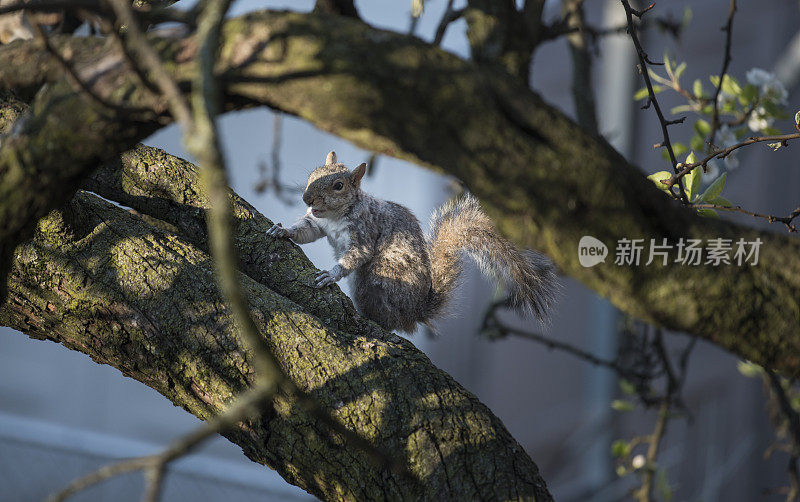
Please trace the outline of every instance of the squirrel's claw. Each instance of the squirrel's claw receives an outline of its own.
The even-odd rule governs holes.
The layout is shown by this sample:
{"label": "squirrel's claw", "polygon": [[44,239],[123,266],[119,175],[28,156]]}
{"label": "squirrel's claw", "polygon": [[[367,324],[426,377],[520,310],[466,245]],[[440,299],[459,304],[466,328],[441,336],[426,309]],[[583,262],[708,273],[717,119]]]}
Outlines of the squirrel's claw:
{"label": "squirrel's claw", "polygon": [[331,273],[331,271],[321,271],[316,275],[315,280],[315,288],[321,288],[327,285],[335,283],[337,279],[334,274]]}
{"label": "squirrel's claw", "polygon": [[289,231],[282,227],[281,223],[275,223],[270,229],[266,231],[266,235],[270,237],[279,238],[285,238],[289,236]]}

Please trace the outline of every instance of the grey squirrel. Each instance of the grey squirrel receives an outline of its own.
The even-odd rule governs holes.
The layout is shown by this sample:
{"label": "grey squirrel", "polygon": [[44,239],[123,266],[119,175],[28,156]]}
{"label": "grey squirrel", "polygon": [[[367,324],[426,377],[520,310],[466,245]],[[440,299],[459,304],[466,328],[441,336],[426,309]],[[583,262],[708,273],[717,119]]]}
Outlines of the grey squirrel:
{"label": "grey squirrel", "polygon": [[548,258],[532,251],[521,251],[500,235],[475,198],[467,194],[444,205],[432,216],[430,236],[424,236],[417,218],[404,206],[372,197],[359,188],[367,166],[363,163],[351,171],[338,162],[334,151],[327,155],[325,165],[310,173],[302,198],[309,207],[305,215],[288,229],[277,223],[267,231],[267,235],[278,238],[290,238],[299,244],[309,243],[326,235],[338,262],[332,269],[320,272],[315,279],[315,287],[324,287],[352,274],[353,299],[358,311],[388,330],[414,331],[419,322],[428,324],[441,314],[455,287],[463,269],[461,258],[462,250],[474,258],[484,273],[494,272],[510,283],[512,305],[543,318],[558,289],[554,267]]}

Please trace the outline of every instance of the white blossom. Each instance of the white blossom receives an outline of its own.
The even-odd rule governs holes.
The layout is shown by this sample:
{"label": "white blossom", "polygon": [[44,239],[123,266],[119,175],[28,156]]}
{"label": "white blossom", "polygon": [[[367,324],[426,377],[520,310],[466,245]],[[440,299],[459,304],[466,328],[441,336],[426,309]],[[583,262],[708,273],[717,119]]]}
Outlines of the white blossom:
{"label": "white blossom", "polygon": [[719,108],[724,108],[725,105],[729,103],[735,102],[737,98],[735,95],[730,94],[720,90],[717,100],[717,104]]}
{"label": "white blossom", "polygon": [[[715,139],[718,147],[726,148],[737,144],[737,139],[735,134],[727,125],[723,125],[718,130],[715,136]],[[731,170],[738,168],[739,164],[739,160],[734,151],[724,158],[726,169]]]}
{"label": "white blossom", "polygon": [[775,74],[759,68],[753,68],[746,73],[747,82],[758,88],[761,95],[778,103],[786,103],[788,93],[782,82],[778,80]]}
{"label": "white blossom", "polygon": [[781,104],[786,104],[788,95],[788,92],[781,81],[774,79],[773,81],[769,82],[762,87],[762,89],[765,95],[774,101]]}
{"label": "white blossom", "polygon": [[720,175],[720,171],[719,162],[715,159],[711,159],[707,164],[707,168],[704,172],[701,167],[702,181],[707,184],[712,183]]}
{"label": "white blossom", "polygon": [[766,109],[762,106],[759,106],[753,111],[748,119],[747,124],[751,131],[758,132],[766,128],[771,126],[774,120],[773,118],[768,116]]}
{"label": "white blossom", "polygon": [[640,469],[645,466],[646,462],[644,455],[640,454],[638,454],[632,458],[631,464],[634,469]]}
{"label": "white blossom", "polygon": [[726,148],[733,145],[737,143],[737,139],[735,133],[726,125],[722,125],[717,131],[715,137],[715,141],[717,145]]}
{"label": "white blossom", "polygon": [[747,82],[757,87],[760,87],[769,82],[775,79],[775,77],[772,73],[760,68],[753,68],[746,73]]}

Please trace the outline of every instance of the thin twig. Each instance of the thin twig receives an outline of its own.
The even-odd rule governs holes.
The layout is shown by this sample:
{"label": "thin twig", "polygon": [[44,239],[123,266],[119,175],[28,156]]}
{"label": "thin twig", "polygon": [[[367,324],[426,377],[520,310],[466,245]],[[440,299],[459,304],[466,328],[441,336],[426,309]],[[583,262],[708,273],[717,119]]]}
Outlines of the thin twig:
{"label": "thin twig", "polygon": [[239,423],[252,413],[252,409],[257,405],[266,401],[274,393],[274,388],[266,386],[261,386],[250,390],[238,397],[233,404],[194,431],[173,442],[170,446],[158,454],[126,460],[104,466],[97,470],[73,481],[66,488],[48,498],[48,502],[61,502],[70,496],[112,477],[139,470],[160,468],[164,470],[169,463],[191,451],[207,439],[218,433]]}
{"label": "thin twig", "polygon": [[171,77],[164,67],[160,57],[150,45],[142,30],[129,2],[125,0],[107,0],[117,17],[119,29],[123,24],[126,29],[125,44],[136,56],[136,61],[144,66],[155,84],[163,95],[174,118],[186,130],[191,128],[192,118],[189,106],[177,84]]}
{"label": "thin twig", "polygon": [[688,207],[699,209],[711,209],[732,212],[736,212],[748,215],[757,218],[761,218],[766,220],[770,223],[780,222],[784,224],[789,232],[797,232],[797,227],[791,222],[800,215],[800,208],[796,209],[786,217],[782,217],[758,213],[743,209],[741,206],[725,206],[717,204],[705,203],[701,203],[699,204],[692,204]]}
{"label": "thin twig", "polygon": [[[648,63],[653,64],[644,51],[638,38],[633,20],[634,15],[640,18],[656,4],[652,4],[641,12],[632,8],[627,0],[620,0],[625,9],[629,34],[635,46],[640,63],[639,68],[648,90],[649,100],[645,108],[652,104],[655,110],[659,120],[663,137],[663,146],[667,149],[674,172],[678,172],[678,163],[670,139],[668,129],[668,121],[665,119],[656,97],[647,67]],[[678,196],[682,199],[685,204],[689,202],[684,190],[683,183],[681,178],[677,178],[679,190]]]}
{"label": "thin twig", "polygon": [[417,480],[411,475],[401,457],[392,457],[334,419],[310,396],[300,390],[284,372],[250,316],[249,308],[238,278],[236,253],[230,230],[233,218],[224,159],[222,155],[214,117],[218,114],[220,93],[214,69],[222,20],[231,0],[209,0],[198,22],[197,37],[200,42],[198,54],[199,68],[195,82],[192,100],[194,115],[194,127],[184,131],[187,149],[197,157],[201,175],[201,183],[208,199],[210,208],[207,214],[210,248],[216,264],[221,289],[230,306],[239,329],[255,357],[256,368],[260,381],[272,382],[297,399],[300,405],[315,418],[343,437],[346,443],[365,453],[374,464],[400,475],[406,482],[413,483]]}
{"label": "thin twig", "polygon": [[730,6],[726,25],[722,29],[726,34],[726,40],[722,68],[719,81],[712,99],[712,107],[713,105],[711,128],[708,139],[708,143],[713,143],[716,133],[720,126],[718,100],[731,58],[732,24],[737,9],[736,0],[730,0]]}
{"label": "thin twig", "polygon": [[497,316],[497,311],[509,305],[505,299],[490,306],[484,318],[482,331],[486,333],[496,332],[489,338],[498,338],[509,334],[537,342],[552,350],[559,350],[572,355],[593,365],[610,369],[624,378],[646,378],[649,376],[640,374],[614,361],[600,358],[591,353],[567,343],[550,338],[537,333],[514,328],[501,322]]}
{"label": "thin twig", "polygon": [[652,499],[652,493],[657,466],[656,462],[661,442],[665,434],[670,414],[670,409],[671,405],[669,396],[665,396],[658,410],[658,418],[653,433],[647,438],[648,448],[645,457],[646,461],[643,469],[642,484],[634,495],[638,502],[650,502]]}
{"label": "thin twig", "polygon": [[661,180],[661,183],[671,187],[695,168],[699,166],[706,166],[709,161],[715,158],[724,158],[734,151],[745,146],[757,143],[767,142],[772,143],[779,143],[786,146],[788,141],[800,138],[800,132],[790,134],[767,136],[751,137],[746,140],[723,149],[716,150],[699,161],[692,163],[681,164],[680,168],[674,175],[667,179]]}
{"label": "thin twig", "polygon": [[59,53],[57,49],[53,46],[47,34],[46,35],[39,23],[32,19],[29,23],[35,36],[49,54],[55,59],[65,72],[69,81],[76,89],[86,95],[101,107],[109,109],[121,115],[144,115],[143,119],[152,118],[155,113],[153,110],[141,107],[130,107],[109,101],[98,94],[82,79],[73,66],[72,63]]}
{"label": "thin twig", "polygon": [[454,0],[448,0],[446,9],[437,27],[432,45],[440,46],[447,29],[449,25],[459,19],[463,14],[465,9],[453,9]]}

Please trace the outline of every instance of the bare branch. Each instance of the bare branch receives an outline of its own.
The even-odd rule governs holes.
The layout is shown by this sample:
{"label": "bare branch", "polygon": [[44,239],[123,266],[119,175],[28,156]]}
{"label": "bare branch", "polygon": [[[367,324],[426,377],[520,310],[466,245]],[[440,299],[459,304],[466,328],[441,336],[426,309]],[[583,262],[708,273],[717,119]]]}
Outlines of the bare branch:
{"label": "bare branch", "polygon": [[707,166],[708,162],[715,158],[723,159],[732,152],[742,147],[757,143],[777,143],[787,147],[789,141],[800,138],[800,132],[782,135],[762,136],[755,136],[751,137],[746,140],[722,149],[718,149],[709,154],[701,160],[691,163],[681,164],[675,174],[669,178],[661,181],[664,184],[670,187],[681,180],[687,174],[699,166]]}
{"label": "bare branch", "polygon": [[143,65],[147,71],[147,75],[152,78],[166,100],[172,114],[177,122],[181,124],[186,130],[192,122],[190,109],[180,89],[164,68],[160,57],[150,45],[141,28],[128,0],[107,0],[116,14],[120,29],[124,25],[126,29],[124,38],[125,44],[135,56],[134,63]]}
{"label": "bare branch", "polygon": [[[663,114],[655,94],[647,67],[647,64],[655,64],[650,60],[644,51],[638,38],[633,20],[634,15],[640,18],[656,4],[652,4],[642,11],[638,11],[632,8],[627,0],[621,0],[623,6],[626,12],[628,31],[636,49],[640,63],[639,70],[645,81],[649,96],[649,100],[656,112],[661,127],[663,138],[663,145],[667,150],[674,172],[678,174],[677,160],[671,142],[668,130],[668,123]],[[677,178],[679,190],[678,196],[684,203],[688,203],[688,197],[686,196],[681,178]]]}
{"label": "bare branch", "polygon": [[176,459],[189,453],[206,440],[224,430],[233,427],[251,414],[256,406],[267,404],[275,390],[274,386],[262,385],[250,390],[238,397],[236,401],[224,411],[191,433],[176,440],[168,447],[158,454],[126,460],[113,464],[106,465],[95,471],[73,481],[66,488],[48,498],[48,502],[62,502],[73,495],[110,478],[133,471],[145,470],[155,474],[148,475],[147,500],[157,500],[161,479],[168,464]]}
{"label": "bare branch", "polygon": [[707,141],[713,144],[716,133],[720,126],[719,115],[719,97],[731,58],[732,24],[737,9],[736,0],[730,0],[730,6],[726,25],[721,28],[726,33],[726,37],[723,61],[722,67],[719,78],[719,81],[712,99],[712,104],[713,108],[712,115],[711,128]]}
{"label": "bare branch", "polygon": [[442,17],[437,27],[432,45],[440,46],[447,29],[452,22],[454,22],[463,16],[464,9],[453,9],[454,0],[448,0],[445,12]]}

